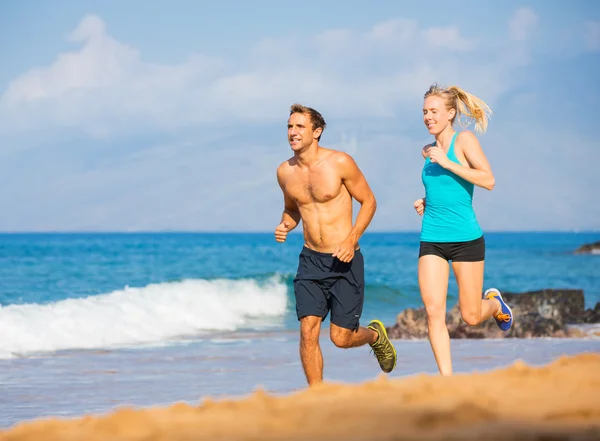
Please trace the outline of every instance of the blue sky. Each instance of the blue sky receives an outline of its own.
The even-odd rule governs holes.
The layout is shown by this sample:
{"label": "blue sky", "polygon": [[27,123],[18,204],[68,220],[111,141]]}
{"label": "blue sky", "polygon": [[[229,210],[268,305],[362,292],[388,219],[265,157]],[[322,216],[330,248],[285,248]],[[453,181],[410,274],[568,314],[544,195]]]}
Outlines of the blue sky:
{"label": "blue sky", "polygon": [[328,124],[321,145],[350,152],[368,178],[379,202],[370,231],[417,231],[421,221],[412,208],[412,200],[422,196],[420,148],[431,141],[421,119],[422,95],[431,83],[457,84],[488,102],[494,112],[487,134],[479,137],[497,178],[494,191],[476,189],[474,204],[483,230],[600,230],[598,111],[600,67],[600,3],[593,1],[474,2],[427,2],[427,7],[391,1],[220,2],[25,1],[0,3],[0,183],[0,231],[137,231],[141,230],[272,231],[281,216],[282,197],[274,175],[277,165],[291,155],[285,136],[289,106],[296,101],[320,109]]}

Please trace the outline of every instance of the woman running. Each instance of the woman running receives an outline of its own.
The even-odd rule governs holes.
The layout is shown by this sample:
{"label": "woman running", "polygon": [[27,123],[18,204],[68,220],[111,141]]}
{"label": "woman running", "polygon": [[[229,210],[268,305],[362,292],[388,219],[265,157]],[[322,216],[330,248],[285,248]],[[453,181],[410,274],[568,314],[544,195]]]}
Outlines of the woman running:
{"label": "woman running", "polygon": [[452,375],[452,365],[449,334],[446,324],[446,303],[450,260],[458,286],[459,304],[462,318],[468,325],[475,326],[493,316],[502,331],[509,330],[513,322],[513,314],[497,289],[490,288],[482,295],[484,274],[485,240],[472,206],[474,185],[490,190],[494,187],[495,179],[487,159],[475,134],[467,130],[456,132],[453,125],[457,121],[465,129],[460,120],[463,115],[475,121],[475,131],[482,133],[487,129],[489,108],[486,103],[456,86],[442,88],[434,84],[424,95],[423,116],[426,127],[435,140],[423,148],[422,153],[425,160],[422,172],[422,180],[425,190],[425,197],[414,202],[414,207],[419,215],[423,215],[418,266],[418,278],[421,295],[427,312],[429,339],[441,375]]}

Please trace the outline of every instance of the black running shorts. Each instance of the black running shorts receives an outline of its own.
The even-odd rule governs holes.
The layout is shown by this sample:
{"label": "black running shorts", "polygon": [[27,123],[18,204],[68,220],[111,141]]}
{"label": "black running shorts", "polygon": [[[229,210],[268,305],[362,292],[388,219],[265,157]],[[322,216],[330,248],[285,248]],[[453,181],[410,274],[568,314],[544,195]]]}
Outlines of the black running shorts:
{"label": "black running shorts", "polygon": [[343,328],[354,330],[358,328],[364,301],[364,259],[360,250],[355,251],[353,259],[349,263],[342,262],[330,254],[318,252],[304,246],[300,254],[297,274],[294,280],[294,290],[296,302],[296,309],[298,320],[306,316],[319,316],[323,322],[331,310],[330,322]]}
{"label": "black running shorts", "polygon": [[419,258],[425,255],[436,255],[448,261],[459,262],[476,262],[485,260],[485,240],[483,235],[477,239],[471,241],[459,242],[420,242]]}

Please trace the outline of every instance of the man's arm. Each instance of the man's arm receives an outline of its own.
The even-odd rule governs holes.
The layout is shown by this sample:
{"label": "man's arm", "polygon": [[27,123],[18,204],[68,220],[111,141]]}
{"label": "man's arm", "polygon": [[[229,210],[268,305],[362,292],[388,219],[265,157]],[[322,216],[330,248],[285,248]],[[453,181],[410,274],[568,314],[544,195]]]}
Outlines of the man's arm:
{"label": "man's arm", "polygon": [[282,171],[280,166],[277,171],[277,177],[278,183],[282,191],[284,198],[284,208],[281,219],[281,224],[286,224],[288,231],[293,230],[299,224],[301,217],[299,210],[295,201],[286,193],[283,181]]}
{"label": "man's arm", "polygon": [[282,215],[281,222],[286,224],[289,231],[293,230],[299,224],[301,217],[300,213],[296,204],[284,191],[284,209]]}
{"label": "man's arm", "polygon": [[375,197],[365,177],[352,157],[345,153],[340,153],[336,159],[342,180],[352,197],[358,201],[361,205],[355,223],[346,240],[352,241],[353,250],[370,223],[375,213],[377,205]]}

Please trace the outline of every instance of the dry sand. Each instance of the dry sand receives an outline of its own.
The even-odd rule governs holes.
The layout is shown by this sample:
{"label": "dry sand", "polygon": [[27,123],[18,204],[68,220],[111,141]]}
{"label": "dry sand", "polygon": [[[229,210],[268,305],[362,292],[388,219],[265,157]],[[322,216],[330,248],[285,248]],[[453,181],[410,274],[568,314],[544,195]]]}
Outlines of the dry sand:
{"label": "dry sand", "polygon": [[357,385],[334,384],[329,383],[281,397],[275,397],[259,391],[244,399],[215,401],[206,400],[198,406],[175,404],[166,408],[146,409],[119,409],[106,416],[90,416],[70,420],[48,419],[19,424],[0,434],[0,441],[111,440],[165,441],[220,440],[375,440],[503,440],[600,440],[600,353],[590,353],[569,357],[563,357],[544,367],[531,367],[519,362],[507,368],[481,373],[459,374],[446,378],[435,375],[418,375],[407,378],[389,380],[382,376],[377,380]]}

